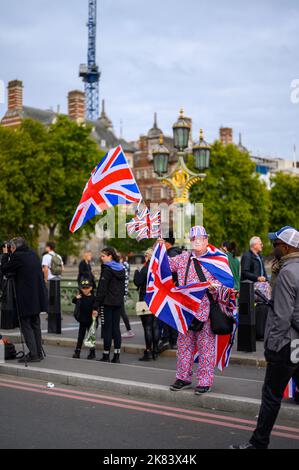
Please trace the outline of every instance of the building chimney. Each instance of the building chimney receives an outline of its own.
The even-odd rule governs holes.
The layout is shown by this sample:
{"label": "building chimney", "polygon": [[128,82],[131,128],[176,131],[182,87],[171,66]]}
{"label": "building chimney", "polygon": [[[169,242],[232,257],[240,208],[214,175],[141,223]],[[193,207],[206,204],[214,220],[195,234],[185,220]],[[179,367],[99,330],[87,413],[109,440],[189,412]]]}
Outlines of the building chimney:
{"label": "building chimney", "polygon": [[16,80],[8,82],[8,110],[22,110],[23,108],[23,85],[22,81]]}
{"label": "building chimney", "polygon": [[68,94],[68,112],[69,118],[78,122],[78,123],[86,121],[85,120],[85,93],[81,91],[75,90],[74,91],[70,91]]}
{"label": "building chimney", "polygon": [[223,145],[228,145],[233,143],[233,129],[231,128],[227,128],[221,127],[220,130],[220,140]]}

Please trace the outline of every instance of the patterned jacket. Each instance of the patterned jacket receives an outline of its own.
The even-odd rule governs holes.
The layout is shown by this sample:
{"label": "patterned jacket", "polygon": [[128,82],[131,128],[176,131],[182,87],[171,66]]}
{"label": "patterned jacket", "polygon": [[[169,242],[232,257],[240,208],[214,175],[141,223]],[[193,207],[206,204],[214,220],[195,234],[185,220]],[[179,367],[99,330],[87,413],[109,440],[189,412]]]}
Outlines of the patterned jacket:
{"label": "patterned jacket", "polygon": [[[191,262],[186,282],[185,284],[185,278],[187,266],[191,253],[185,250],[182,254],[172,258],[168,258],[171,271],[177,273],[179,286],[200,282],[193,263]],[[222,310],[230,317],[233,313],[227,310],[227,303],[225,300],[227,296],[227,288],[223,286],[201,263],[201,267],[206,279],[214,285],[216,290],[215,292],[211,292],[215,301],[219,301]],[[201,301],[198,311],[194,312],[196,318],[200,321],[207,321],[209,316],[210,306],[209,300],[207,294],[205,294]]]}

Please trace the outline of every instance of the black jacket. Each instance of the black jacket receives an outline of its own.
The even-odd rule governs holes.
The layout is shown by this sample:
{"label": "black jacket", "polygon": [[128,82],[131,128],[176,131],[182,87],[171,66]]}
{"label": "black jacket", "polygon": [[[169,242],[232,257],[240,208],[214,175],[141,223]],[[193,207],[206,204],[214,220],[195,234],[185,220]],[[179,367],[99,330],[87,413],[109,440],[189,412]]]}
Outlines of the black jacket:
{"label": "black jacket", "polygon": [[12,254],[4,254],[1,261],[1,270],[4,275],[8,275],[13,274],[15,280],[16,294],[19,311],[21,317],[27,317],[36,315],[43,311],[47,311],[46,290],[40,260],[35,252],[26,247],[19,248]]}
{"label": "black jacket", "polygon": [[140,271],[138,270],[135,271],[133,281],[136,286],[137,286],[137,290],[139,291],[139,301],[144,301],[144,298],[146,294],[147,277],[149,264],[149,260],[142,268]]}
{"label": "black jacket", "polygon": [[261,270],[261,266],[259,261],[255,254],[250,250],[244,253],[241,260],[241,281],[248,280],[255,282],[258,282],[258,277],[263,276],[267,279],[267,276],[262,256],[260,254],[261,263],[262,261],[263,273]]}
{"label": "black jacket", "polygon": [[92,293],[89,297],[81,293],[81,298],[79,299],[78,300],[75,296],[72,301],[76,305],[79,301],[79,312],[78,321],[81,323],[86,324],[90,324],[92,320],[92,315],[95,299],[95,297]]}
{"label": "black jacket", "polygon": [[120,306],[124,303],[125,287],[125,269],[120,270],[120,271],[112,269],[110,266],[103,264],[100,277],[96,295],[96,298],[94,306],[95,310],[98,310],[100,306],[104,305],[111,306]]}
{"label": "black jacket", "polygon": [[81,262],[79,264],[79,271],[77,279],[79,285],[82,279],[89,279],[92,284],[93,288],[97,287],[96,286],[95,278],[94,277],[90,263],[85,261],[86,260],[81,260]]}

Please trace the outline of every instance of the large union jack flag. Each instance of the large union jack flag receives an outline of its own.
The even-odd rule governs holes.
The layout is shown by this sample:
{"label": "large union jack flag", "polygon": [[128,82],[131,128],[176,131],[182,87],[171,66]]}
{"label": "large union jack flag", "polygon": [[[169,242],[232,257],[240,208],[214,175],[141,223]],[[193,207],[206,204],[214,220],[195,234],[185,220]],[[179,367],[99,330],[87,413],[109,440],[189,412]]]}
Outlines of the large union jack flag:
{"label": "large union jack flag", "polygon": [[199,309],[201,300],[205,294],[206,290],[210,284],[209,282],[192,284],[181,287],[176,287],[173,281],[165,245],[158,243],[152,256],[148,271],[147,290],[145,300],[149,307],[149,309],[155,316],[180,332],[184,334],[186,333],[191,322],[194,317],[194,313]]}
{"label": "large union jack flag", "polygon": [[141,194],[133,174],[129,166],[125,154],[120,146],[110,150],[93,171],[90,178],[85,187],[80,201],[70,225],[70,231],[74,232],[94,216],[99,214],[108,208],[120,204],[125,204],[138,203],[142,198]]}

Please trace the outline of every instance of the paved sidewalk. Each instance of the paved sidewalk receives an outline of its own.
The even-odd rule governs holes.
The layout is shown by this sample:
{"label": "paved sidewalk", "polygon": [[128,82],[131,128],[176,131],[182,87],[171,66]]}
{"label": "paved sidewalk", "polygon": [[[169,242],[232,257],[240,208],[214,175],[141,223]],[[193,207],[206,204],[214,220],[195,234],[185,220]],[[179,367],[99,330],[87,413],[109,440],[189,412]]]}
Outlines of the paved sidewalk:
{"label": "paved sidewalk", "polygon": [[[142,327],[139,320],[131,320],[136,336],[123,340],[121,359],[121,364],[110,364],[86,360],[88,350],[82,350],[81,359],[73,359],[72,355],[76,341],[78,326],[71,316],[64,315],[62,335],[50,335],[46,332],[47,323],[44,317],[42,321],[44,347],[48,356],[42,362],[33,364],[26,367],[16,361],[7,361],[4,365],[0,365],[0,374],[43,380],[45,385],[49,382],[87,387],[150,399],[185,404],[191,404],[203,408],[244,413],[252,418],[256,417],[259,411],[261,391],[265,371],[263,355],[263,343],[257,343],[257,353],[238,353],[235,345],[230,366],[222,372],[216,370],[216,376],[212,392],[196,397],[193,389],[179,392],[170,392],[169,385],[175,381],[176,351],[168,350],[161,355],[158,360],[145,363],[138,360],[144,349]],[[293,400],[285,400],[280,413],[281,418],[299,421],[299,406],[294,404]],[[17,342],[20,336],[18,330],[0,332]],[[97,341],[97,358],[101,357],[102,339]],[[196,386],[195,376],[192,388]],[[20,343],[16,349],[20,350]]]}
{"label": "paved sidewalk", "polygon": [[[63,314],[62,329],[62,334],[47,334],[48,325],[46,319],[46,315],[41,315],[42,332],[44,345],[50,345],[75,348],[78,331],[78,324],[71,314]],[[236,339],[233,349],[230,364],[248,365],[262,367],[266,367],[266,362],[264,358],[264,353],[263,342],[258,341],[256,344],[256,352],[252,353],[240,352],[237,351],[237,341]],[[133,354],[142,354],[145,348],[144,335],[142,325],[140,319],[136,317],[130,317],[131,327],[135,334],[134,337],[122,339],[122,353],[127,352]],[[0,330],[0,334],[9,338],[14,342],[20,342],[19,328],[14,330]],[[164,357],[176,357],[176,350],[167,350],[161,355]],[[103,349],[103,342],[100,338],[100,327],[98,333],[97,348]],[[122,322],[121,328],[122,334],[126,331]]]}

